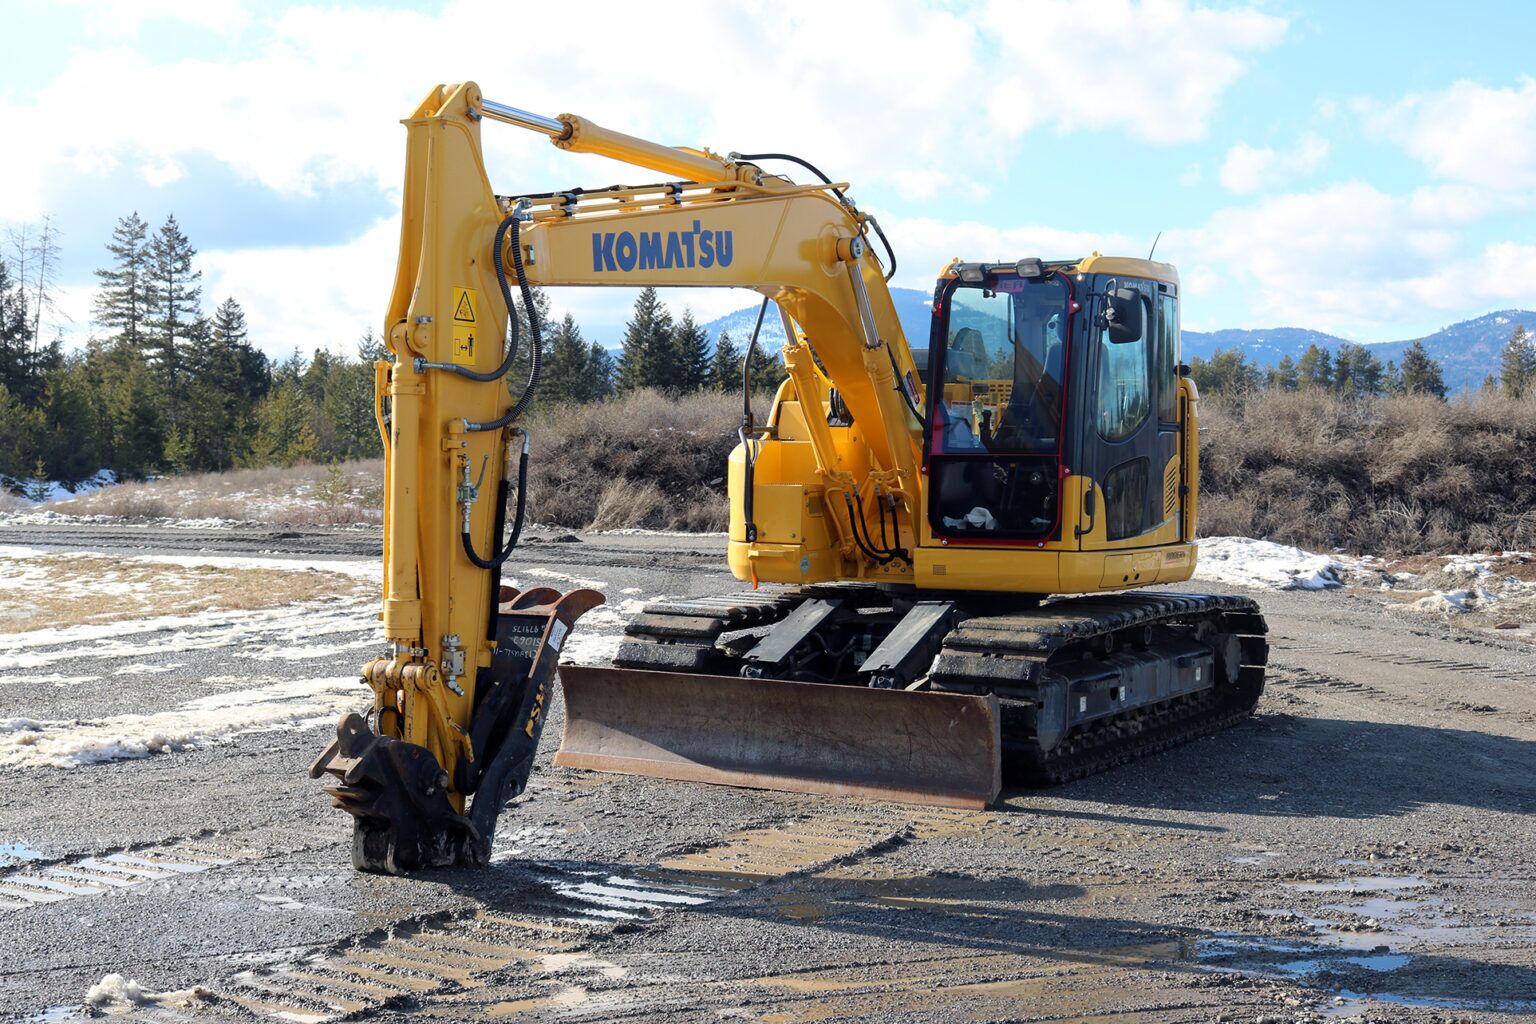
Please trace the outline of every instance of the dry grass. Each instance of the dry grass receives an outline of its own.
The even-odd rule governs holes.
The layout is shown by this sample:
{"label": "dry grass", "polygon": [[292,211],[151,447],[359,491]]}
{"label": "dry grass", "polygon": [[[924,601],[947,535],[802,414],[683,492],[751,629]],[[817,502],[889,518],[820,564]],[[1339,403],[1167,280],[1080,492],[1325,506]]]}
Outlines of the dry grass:
{"label": "dry grass", "polygon": [[1263,392],[1234,403],[1219,399],[1202,401],[1202,533],[1263,537],[1304,546],[1384,553],[1485,550],[1529,547],[1536,543],[1536,466],[1528,454],[1536,449],[1536,401],[1473,394],[1447,404],[1429,397],[1407,396],[1350,402],[1317,392]]}
{"label": "dry grass", "polygon": [[[1318,549],[1339,548],[1385,554],[1536,547],[1536,423],[1536,397],[1522,401],[1473,394],[1448,404],[1418,396],[1352,402],[1316,392],[1260,392],[1235,402],[1209,397],[1202,402],[1202,533],[1262,537]],[[719,532],[727,527],[726,464],[741,420],[738,396],[702,395],[677,398],[641,391],[608,403],[541,410],[528,424],[532,435],[528,512],[532,522],[573,529],[647,528]],[[63,513],[133,518],[224,519],[293,524],[378,522],[383,464],[376,460],[342,465],[243,470],[115,486],[43,507]]]}
{"label": "dry grass", "polygon": [[112,556],[72,554],[49,554],[22,558],[0,557],[0,634],[41,628],[100,623],[203,612],[212,609],[266,609],[339,596],[360,596],[373,590],[369,584],[348,576],[301,568],[291,571],[172,564]]}
{"label": "dry grass", "polygon": [[727,458],[736,443],[741,414],[740,396],[711,394],[674,398],[646,390],[604,403],[543,411],[529,424],[533,446],[530,474],[529,514],[532,521],[571,528],[613,529],[630,527],[704,531],[724,531],[728,518],[725,484]]}
{"label": "dry grass", "polygon": [[308,464],[171,477],[147,482],[119,484],[41,506],[44,510],[77,516],[103,516],[128,519],[231,520],[293,525],[375,523],[381,519],[383,460],[370,460],[329,466]]}

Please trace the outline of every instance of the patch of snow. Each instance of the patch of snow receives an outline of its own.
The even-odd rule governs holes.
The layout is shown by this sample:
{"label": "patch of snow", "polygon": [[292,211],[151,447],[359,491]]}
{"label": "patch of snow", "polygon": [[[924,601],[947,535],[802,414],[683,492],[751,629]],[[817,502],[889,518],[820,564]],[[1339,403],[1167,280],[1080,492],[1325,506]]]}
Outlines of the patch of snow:
{"label": "patch of snow", "polygon": [[1345,574],[1358,565],[1359,560],[1311,553],[1298,548],[1257,539],[1237,537],[1212,537],[1199,540],[1195,578],[1266,590],[1319,590],[1343,585]]}
{"label": "patch of snow", "polygon": [[103,677],[96,675],[68,675],[57,673],[22,674],[0,671],[0,684],[25,685],[49,685],[57,687],[76,685],[98,681]]}
{"label": "patch of snow", "polygon": [[630,598],[613,605],[604,605],[593,609],[579,619],[562,647],[559,664],[602,666],[610,665],[624,639],[624,627],[652,601],[664,599],[660,596],[645,600]]}
{"label": "patch of snow", "polygon": [[551,570],[536,567],[522,570],[525,574],[543,579],[548,579],[566,583],[579,587],[599,590],[608,585],[604,581],[582,578]]}
{"label": "patch of snow", "polygon": [[0,765],[22,767],[73,767],[112,760],[129,759],[229,742],[236,736],[279,729],[303,729],[332,723],[338,713],[359,706],[365,689],[354,674],[313,679],[280,681],[254,688],[210,695],[186,701],[170,710],[145,714],[125,714],[90,720],[0,719]]}
{"label": "patch of snow", "polygon": [[1407,607],[1414,611],[1441,614],[1460,614],[1487,609],[1500,601],[1499,596],[1488,591],[1475,589],[1465,589],[1452,591],[1437,591],[1410,603]]}
{"label": "patch of snow", "polygon": [[619,536],[641,536],[691,538],[709,537],[714,538],[726,538],[730,535],[726,532],[707,532],[673,531],[629,527],[606,530],[588,531],[589,535],[598,536],[610,535]]}
{"label": "patch of snow", "polygon": [[123,975],[116,973],[109,973],[87,991],[84,1002],[90,1006],[123,1005],[139,1005],[149,1001],[146,993],[136,980],[126,979]]}
{"label": "patch of snow", "polygon": [[295,572],[315,571],[332,573],[372,581],[382,581],[382,564],[378,559],[362,560],[317,560],[308,558],[292,559],[260,556],[193,554],[189,555],[158,555],[136,556],[131,560],[147,563],[194,567],[273,570]]}

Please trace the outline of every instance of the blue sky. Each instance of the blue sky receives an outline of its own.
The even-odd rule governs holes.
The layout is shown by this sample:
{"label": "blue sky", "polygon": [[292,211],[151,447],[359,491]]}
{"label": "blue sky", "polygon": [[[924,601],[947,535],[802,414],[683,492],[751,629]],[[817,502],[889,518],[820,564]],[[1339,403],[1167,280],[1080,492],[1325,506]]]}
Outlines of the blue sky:
{"label": "blue sky", "polygon": [[[469,0],[432,4],[258,4],[232,0],[56,0],[48,5],[3,1],[0,16],[15,44],[0,72],[0,124],[13,145],[0,172],[0,223],[15,228],[52,213],[65,234],[58,324],[76,342],[89,335],[92,273],[116,217],[136,209],[154,224],[173,211],[200,250],[209,306],[230,294],[246,305],[257,341],[272,354],[348,345],[381,317],[395,257],[403,117],[435,82],[475,78],[492,98],[550,114],[572,110],[610,126],[673,144],[796,152],[853,183],[854,197],[881,216],[902,261],[898,284],[925,289],[948,258],[1072,257],[1094,249],[1143,255],[1160,230],[1158,254],[1181,267],[1189,328],[1307,326],[1365,340],[1398,340],[1498,308],[1536,306],[1536,96],[1525,48],[1536,33],[1536,8],[1515,2],[1478,4],[1473,14],[1441,4],[1101,2],[881,3],[789,14],[764,0],[714,3],[679,17],[635,17],[632,6],[594,1],[565,29],[539,17],[555,8]],[[488,163],[499,191],[533,191],[622,180],[625,170],[599,158],[569,156],[513,128],[487,126]],[[633,293],[579,289],[555,294],[591,337],[615,344]],[[692,291],[667,296],[706,319],[751,302],[745,294]]]}

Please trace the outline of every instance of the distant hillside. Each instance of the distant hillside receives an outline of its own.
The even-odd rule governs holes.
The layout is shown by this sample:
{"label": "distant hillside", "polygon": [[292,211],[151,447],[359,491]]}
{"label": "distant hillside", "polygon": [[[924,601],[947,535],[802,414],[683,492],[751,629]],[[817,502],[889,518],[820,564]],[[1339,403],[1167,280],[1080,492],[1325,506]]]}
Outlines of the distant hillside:
{"label": "distant hillside", "polygon": [[[1536,334],[1536,311],[1507,309],[1449,326],[1421,339],[1432,357],[1442,364],[1447,385],[1452,391],[1480,387],[1487,375],[1497,371],[1499,349],[1519,323]],[[1182,338],[1184,359],[1209,358],[1219,349],[1239,348],[1262,367],[1271,367],[1287,354],[1296,360],[1313,343],[1334,351],[1351,340],[1306,328],[1284,327],[1259,330],[1227,329],[1210,332],[1184,331]],[[927,348],[931,314],[931,294],[914,289],[892,288],[891,293],[910,345],[915,348]],[[750,337],[757,312],[756,304],[703,325],[712,339],[725,329],[740,346]],[[1402,352],[1415,338],[1401,341],[1367,344],[1367,348],[1383,362],[1401,360]],[[783,344],[783,332],[776,311],[770,308],[760,336],[761,343],[776,346]]]}
{"label": "distant hillside", "polygon": [[[1490,373],[1497,373],[1499,350],[1518,324],[1536,333],[1536,311],[1506,309],[1448,326],[1421,339],[1430,355],[1442,364],[1447,385],[1452,391],[1479,387]],[[1263,367],[1273,366],[1285,354],[1297,359],[1311,343],[1334,350],[1350,340],[1300,328],[1280,328],[1263,330],[1222,330],[1209,333],[1186,331],[1182,335],[1184,358],[1209,358],[1217,349],[1238,347]],[[1401,362],[1402,353],[1415,338],[1401,341],[1365,344],[1369,351],[1385,364],[1388,360]]]}
{"label": "distant hillside", "polygon": [[1240,348],[1253,360],[1263,365],[1272,365],[1286,355],[1297,358],[1312,344],[1335,350],[1350,339],[1301,328],[1274,328],[1257,330],[1227,329],[1210,332],[1182,331],[1182,352],[1186,360],[1197,357],[1208,359],[1219,349]]}
{"label": "distant hillside", "polygon": [[[915,348],[927,348],[931,316],[931,294],[920,290],[905,288],[891,288],[890,292],[909,344]],[[741,348],[751,336],[758,310],[758,303],[702,325],[712,339],[717,337],[721,331],[729,331],[733,342]],[[784,334],[776,308],[769,306],[758,341],[761,345],[783,346]]]}

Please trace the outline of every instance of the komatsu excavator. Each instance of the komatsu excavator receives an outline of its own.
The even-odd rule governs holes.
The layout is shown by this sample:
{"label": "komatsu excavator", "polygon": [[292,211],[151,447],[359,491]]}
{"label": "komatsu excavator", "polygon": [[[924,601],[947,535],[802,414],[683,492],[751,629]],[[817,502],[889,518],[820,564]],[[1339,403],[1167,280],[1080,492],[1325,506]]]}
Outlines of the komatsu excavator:
{"label": "komatsu excavator", "polygon": [[[926,354],[908,344],[886,285],[896,264],[877,222],[812,165],[784,154],[729,154],[665,146],[606,130],[579,116],[544,117],[487,100],[473,82],[435,88],[409,119],[400,258],[385,325],[392,360],[376,365],[376,412],[386,451],[383,628],[391,651],[362,669],[375,698],[368,715],[347,715],[311,773],[335,776],[331,794],[354,818],[354,864],[390,872],[487,860],[499,811],[527,785],[564,637],[601,594],[503,587],[500,573],[522,530],[529,437],[518,424],[538,384],[539,322],[530,314],[530,374],[508,387],[520,345],[513,295],[537,285],[747,287],[778,309],[788,374],[761,424],[748,403],[729,469],[729,568],[746,586],[736,595],[656,601],[630,622],[613,667],[560,666],[566,725],[556,764],[687,780],[979,807],[997,797],[1004,771],[1027,782],[1063,782],[1210,731],[1251,712],[1263,687],[1267,627],[1249,598],[1140,589],[1190,579],[1195,568],[1198,455],[1197,391],[1179,360],[1179,277],[1171,265],[1122,257],[951,263],[937,278]],[[655,184],[498,195],[487,178],[480,143],[486,120],[533,130],[568,152],[600,154],[664,177]],[[778,172],[790,163],[816,179],[801,184]]]}

